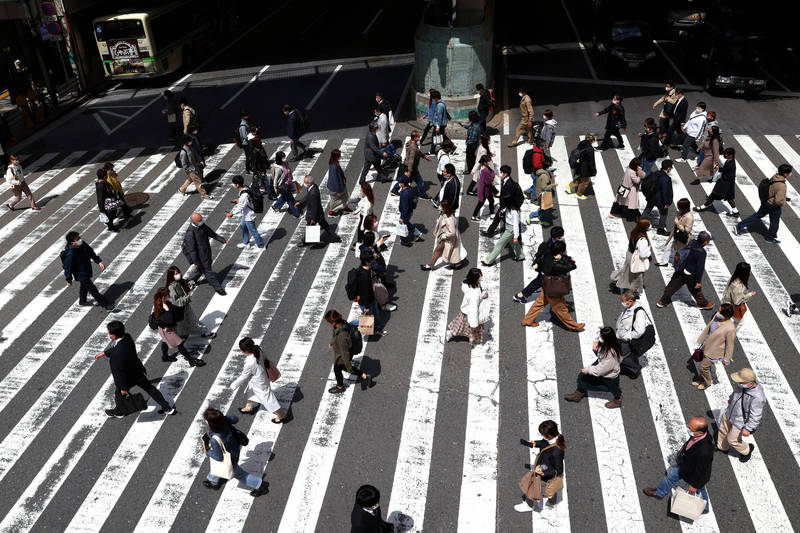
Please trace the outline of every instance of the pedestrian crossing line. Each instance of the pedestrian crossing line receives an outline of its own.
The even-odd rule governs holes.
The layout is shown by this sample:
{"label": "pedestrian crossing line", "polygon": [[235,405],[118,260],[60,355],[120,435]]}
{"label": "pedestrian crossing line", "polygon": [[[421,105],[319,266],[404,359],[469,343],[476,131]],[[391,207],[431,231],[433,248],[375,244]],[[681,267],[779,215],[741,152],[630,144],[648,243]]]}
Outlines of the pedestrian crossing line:
{"label": "pedestrian crossing line", "polygon": [[[497,466],[500,410],[499,405],[500,395],[499,357],[500,275],[501,263],[498,256],[493,267],[483,267],[482,289],[488,294],[490,320],[484,326],[483,343],[471,347],[468,387],[464,455],[459,502],[458,530],[467,533],[477,531],[489,532],[496,530],[497,486]],[[475,256],[478,263],[488,257],[494,249],[495,240],[479,233],[478,246]],[[492,136],[490,150],[495,156],[497,168],[501,165],[501,148],[499,136]],[[480,222],[481,230],[487,230],[492,219],[488,217]],[[462,168],[463,162],[458,162],[455,168]]]}
{"label": "pedestrian crossing line", "polygon": [[[766,140],[771,143],[781,156],[785,158],[787,163],[793,167],[793,173],[796,175],[800,170],[800,156],[788,143],[781,135],[765,135]],[[800,197],[793,186],[793,190],[790,194],[795,202],[800,200]],[[789,193],[790,180],[787,180],[787,193]],[[799,206],[792,206],[796,213]]]}
{"label": "pedestrian crossing line", "polygon": [[[143,425],[133,425],[88,494],[67,528],[72,531],[99,531],[155,438],[166,417],[153,417],[152,413],[148,412],[140,415],[137,421],[150,423]],[[227,315],[244,284],[257,269],[257,263],[264,250],[256,248],[244,248],[225,278],[226,296],[214,295],[202,314],[205,325],[212,331],[217,329]],[[182,360],[172,364],[165,372],[159,387],[164,392],[172,392],[164,396],[173,397],[173,403],[177,402],[179,396],[195,369]],[[257,229],[266,242],[270,241],[283,215],[272,212],[263,218]],[[95,414],[97,419],[89,422],[89,426],[101,426],[106,417],[100,408]],[[146,328],[139,337],[152,337],[152,350],[160,339],[156,334]],[[356,147],[358,140],[345,140],[342,147],[349,155]],[[113,393],[113,380],[109,378],[104,389]],[[230,349],[228,357],[233,357],[235,351]]]}
{"label": "pedestrian crossing line", "polygon": [[[64,282],[63,272],[60,272],[46,288],[38,292],[23,310],[14,316],[14,327],[8,331],[6,341],[0,347],[0,357],[10,345],[19,338],[30,325],[39,318],[41,312],[67,288]],[[0,308],[5,307],[17,295],[26,291],[31,283],[53,262],[64,245],[63,236],[57,236],[55,241],[48,248],[27,264],[25,268],[10,282],[0,288]],[[156,154],[147,159],[139,168],[126,179],[125,183],[133,186],[144,178],[161,158],[162,154]],[[92,243],[95,253],[99,256],[118,234],[113,232],[102,232]],[[89,213],[73,226],[82,227],[97,215],[93,213]]]}
{"label": "pedestrian crossing line", "polygon": [[[387,518],[396,525],[395,530],[399,533],[423,531],[427,496],[431,465],[433,442],[444,349],[442,342],[446,331],[453,274],[453,270],[438,268],[429,272],[422,309],[420,324],[404,413],[404,417]],[[455,141],[459,153],[464,151],[464,142]]]}
{"label": "pedestrian crossing line", "polygon": [[22,154],[18,155],[19,159],[23,162],[23,166],[29,174],[36,173],[49,163],[53,161],[59,154],[58,152],[43,153],[35,160],[29,163],[27,160],[34,156],[30,154]]}
{"label": "pedestrian crossing line", "polygon": [[[647,291],[643,291],[637,301],[647,313],[655,329],[656,341],[652,348],[639,358],[642,363],[641,377],[645,385],[649,407],[659,444],[664,465],[667,470],[671,465],[671,459],[690,437],[681,405],[666,358],[656,322],[649,301]],[[593,185],[600,217],[614,269],[621,268],[626,256],[620,253],[627,250],[629,237],[621,218],[612,219],[607,216],[615,197],[609,176],[601,156],[596,163],[597,173]],[[680,520],[681,529],[687,533],[710,533],[720,531],[709,496],[709,513],[692,522]],[[625,151],[617,151],[621,165],[625,166],[634,156],[627,144]]]}
{"label": "pedestrian crossing line", "polygon": [[[326,393],[327,389],[337,384],[331,370],[322,393],[322,397],[297,469],[289,496],[284,507],[279,530],[298,531],[310,531],[315,528],[329,481],[354,392],[354,386],[348,386],[343,393],[335,395]],[[387,195],[377,233],[394,231],[399,218],[398,199],[387,191]],[[382,255],[388,266],[396,241],[390,238],[386,243],[387,249]],[[347,319],[349,323],[357,320],[360,313],[360,308],[357,303],[352,303]],[[230,523],[212,518],[214,529],[230,531]],[[361,353],[353,357],[353,362],[357,367],[369,343],[365,337]],[[358,187],[350,199],[354,200],[359,198]],[[218,511],[223,506],[217,505]],[[407,137],[405,143],[411,138]]]}
{"label": "pedestrian crossing line", "polygon": [[[12,445],[20,453],[0,456],[0,482],[89,370],[93,362],[93,354],[103,351],[108,344],[106,326],[102,324],[93,332],[59,374],[48,386],[36,402],[38,409],[26,412],[3,440],[0,445]],[[19,372],[31,361],[36,360],[37,367],[49,358],[89,308],[73,306],[57,322],[5,379],[0,384],[0,400],[3,408],[33,373]],[[188,220],[170,239],[161,252],[135,281],[123,298],[116,305],[121,311],[113,317],[124,323],[149,294],[155,284],[161,280],[165,271],[173,262],[176,256],[173,252],[179,249]],[[163,208],[163,212],[172,214],[156,220],[142,229],[109,267],[111,280],[103,280],[110,284],[123,273],[175,214],[183,200],[181,193],[175,193]],[[218,198],[203,201],[196,210],[202,215],[207,216],[218,206],[222,199],[221,194]]]}
{"label": "pedestrian crossing line", "polygon": [[[345,217],[339,221],[337,228],[339,242],[329,243],[319,268],[306,296],[305,303],[299,314],[277,364],[282,374],[277,383],[281,386],[275,392],[281,404],[288,412],[291,407],[297,385],[300,379],[325,312],[336,284],[330,281],[338,278],[350,248],[350,244],[358,226],[358,220],[353,217]],[[218,530],[228,524],[243,525],[254,499],[244,491],[236,491],[232,485],[225,488],[208,528],[209,531]],[[248,435],[253,442],[277,442],[283,424],[271,424],[272,415],[261,410],[256,414]],[[263,473],[272,451],[271,449],[255,450],[248,457],[246,471]]]}
{"label": "pedestrian crossing line", "polygon": [[[546,420],[553,420],[562,428],[558,396],[557,373],[553,328],[549,308],[539,314],[539,327],[525,327],[526,346],[528,426],[530,440],[536,440],[539,424]],[[532,512],[532,531],[550,531],[556,533],[570,533],[571,529],[569,519],[566,467],[566,463],[563,479],[564,487],[558,496],[558,502],[554,508],[545,505],[540,512]],[[538,274],[533,267],[533,260],[537,247],[536,241],[543,242],[550,237],[543,235],[542,227],[538,224],[532,224],[527,227],[522,239],[523,247],[526,259],[523,263],[523,287],[530,283]],[[532,177],[522,171],[522,159],[528,145],[517,145],[517,168],[519,172],[519,183],[524,191],[532,185]],[[521,211],[521,219],[526,221],[533,210],[531,202],[524,202]],[[536,454],[532,448],[529,454],[530,465],[534,463]],[[525,313],[530,309],[532,302],[524,304]]]}
{"label": "pedestrian crossing line", "polygon": [[[764,178],[772,178],[777,172],[778,165],[788,162],[785,159],[774,165],[749,135],[734,135],[734,139],[738,142],[762,173]],[[786,183],[787,195],[790,197],[798,198],[797,190],[787,178]],[[795,202],[787,202],[785,205],[792,209],[797,216],[800,216],[800,206]],[[741,165],[737,165],[737,171],[741,169]],[[795,169],[800,172],[800,168],[793,167]],[[790,147],[790,152],[793,152]]]}
{"label": "pedestrian crossing line", "polygon": [[[0,257],[0,262],[8,267],[12,262],[18,258],[26,251],[46,237],[62,220],[79,207],[89,198],[95,196],[95,188],[87,185],[75,192],[67,201],[44,220],[39,222],[26,236],[18,240],[14,246]],[[80,171],[57,186],[51,193],[65,184],[78,182],[93,173],[95,169],[95,164],[87,164]],[[120,161],[120,165],[124,167],[131,163],[135,157],[140,154],[143,148],[135,148],[128,151]],[[16,222],[22,219],[20,215],[13,222],[2,229],[0,233],[4,233]],[[104,160],[103,154],[109,154],[113,151],[104,151],[95,159]],[[25,216],[35,212],[26,210]],[[0,243],[4,242],[7,238],[0,238]],[[66,193],[66,187],[62,189]]]}
{"label": "pedestrian crossing line", "polygon": [[[772,532],[777,531],[791,531],[792,527],[776,489],[762,457],[758,445],[752,452],[752,458],[746,463],[741,463],[737,457],[729,456],[730,463],[740,488],[756,531]],[[687,352],[697,345],[696,340],[706,326],[706,319],[695,305],[673,300],[672,306],[677,318],[687,346]],[[704,391],[707,400],[715,416],[718,425],[727,404],[728,398],[733,389],[724,368],[715,363],[713,371],[718,375],[717,383]],[[710,245],[705,248],[707,255],[705,266],[707,274],[720,295],[731,276],[715,245]],[[690,197],[680,177],[672,178],[674,198]],[[695,217],[695,224],[693,230],[701,231],[706,229],[700,217]],[[659,248],[663,246],[666,239],[656,235],[652,240]],[[665,284],[669,282],[667,271],[659,269]],[[756,443],[752,436],[746,440]],[[744,337],[737,335],[741,344]]]}
{"label": "pedestrian crossing line", "polygon": [[[623,421],[620,410],[610,410],[604,407],[605,398],[588,397],[598,468],[601,473],[600,483],[607,526],[610,531],[623,532],[644,531],[644,524]],[[560,219],[570,243],[566,253],[574,258],[579,267],[571,273],[576,319],[586,324],[583,332],[579,333],[583,366],[588,367],[596,360],[592,346],[598,328],[603,326],[592,263],[577,199],[574,195],[562,194],[559,198]],[[557,137],[551,150],[553,158],[558,161],[569,161],[564,137]],[[576,366],[573,371],[577,374],[581,369]]]}
{"label": "pedestrian crossing line", "polygon": [[[58,153],[48,153],[43,155],[39,158],[29,167],[23,164],[24,178],[35,197],[37,192],[57,175],[57,172],[51,173],[44,172],[39,176],[34,175],[45,165],[55,159]],[[4,204],[10,200],[14,195],[7,188],[0,199],[0,204]],[[76,158],[84,155],[86,151],[73,152]],[[21,155],[19,160],[24,161]],[[61,167],[58,172],[64,169]]]}
{"label": "pedestrian crossing line", "polygon": [[[193,425],[184,436],[137,524],[136,531],[164,531],[171,527],[204,461],[205,454],[197,445],[198,439],[206,430],[203,413],[208,405],[214,405],[223,412],[228,412],[236,395],[228,387],[240,373],[243,365],[242,359],[234,356],[238,340],[247,335],[256,339],[258,331],[263,331],[261,345],[266,339],[266,333],[289,286],[306,252],[306,247],[298,246],[304,240],[304,226],[299,223],[260,294],[258,301],[248,315],[247,322],[229,350],[229,354],[217,375],[203,403],[195,415]],[[317,157],[311,161],[305,160],[298,167],[298,174],[310,172]],[[351,156],[351,152],[342,152],[342,166]],[[277,215],[271,212],[264,217],[282,218],[286,212]]]}
{"label": "pedestrian crossing line", "polygon": [[[156,194],[161,192],[168,185],[172,184],[177,189],[181,184],[172,180],[179,175],[181,179],[185,179],[185,174],[182,168],[175,166],[174,162],[168,166],[169,172],[165,172],[147,188],[144,192],[151,194]],[[230,143],[218,145],[212,156],[222,152],[229,153],[236,144]],[[205,167],[205,169],[213,168],[210,164]],[[189,186],[194,189],[194,183]],[[284,142],[284,146],[289,144]]]}
{"label": "pedestrian crossing line", "polygon": [[[50,228],[62,218],[63,212],[55,211],[59,215],[54,214],[41,221],[43,211],[36,211],[26,210],[4,225],[0,230],[0,245],[13,236],[18,236],[17,231],[21,228],[32,229],[39,225],[44,225]],[[65,178],[55,187],[49,191],[48,197],[61,195],[81,179],[90,173],[96,163],[114,152],[111,150],[104,150],[99,153],[83,166]],[[62,173],[65,168],[57,168],[46,172],[40,179],[46,179],[50,180]],[[66,157],[63,167],[67,167],[80,157],[81,152],[76,152]],[[29,226],[29,221],[33,218],[39,218],[39,221]]]}

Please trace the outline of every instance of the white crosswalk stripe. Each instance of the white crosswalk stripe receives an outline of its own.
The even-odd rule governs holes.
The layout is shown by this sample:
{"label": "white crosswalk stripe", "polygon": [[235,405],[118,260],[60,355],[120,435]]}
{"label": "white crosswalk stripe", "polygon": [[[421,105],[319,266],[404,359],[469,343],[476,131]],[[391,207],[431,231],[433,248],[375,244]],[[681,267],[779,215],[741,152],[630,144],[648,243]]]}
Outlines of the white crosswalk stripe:
{"label": "white crosswalk stripe", "polygon": [[[744,440],[756,444],[751,461],[717,459],[708,489],[715,506],[694,523],[654,515],[640,489],[658,482],[638,475],[644,460],[667,468],[688,436],[686,422],[701,404],[719,422],[732,386],[725,368],[717,364],[715,385],[688,398],[680,367],[669,355],[690,352],[708,319],[682,290],[675,295],[671,309],[655,309],[659,285],[668,282],[673,268],[650,268],[640,302],[654,321],[658,343],[645,357],[640,381],[622,380],[626,398],[621,410],[606,410],[607,395],[590,395],[587,406],[562,403],[561,395],[573,391],[575,373],[595,360],[592,345],[597,329],[618,313],[603,290],[609,269],[621,266],[628,243],[629,224],[606,216],[615,197],[616,181],[635,153],[631,148],[598,154],[593,196],[584,202],[562,192],[570,177],[566,155],[577,139],[558,137],[552,149],[559,184],[555,210],[578,268],[572,273],[574,316],[587,327],[577,336],[554,325],[547,310],[539,316],[539,327],[520,329],[519,321],[529,307],[506,302],[537,275],[530,260],[550,230],[531,223],[521,234],[525,263],[515,264],[505,250],[492,268],[479,265],[498,242],[477,232],[491,221],[491,213],[464,231],[475,200],[462,196],[460,224],[471,265],[481,267],[492,313],[479,346],[442,344],[447,325],[461,301],[461,276],[441,267],[420,275],[416,263],[427,261],[435,240],[395,252],[396,239],[390,239],[384,257],[400,267],[400,279],[416,279],[396,295],[400,306],[387,325],[393,332],[379,343],[367,342],[354,362],[377,358],[385,369],[392,366],[391,347],[408,361],[406,375],[392,375],[361,395],[352,377],[344,394],[328,394],[335,381],[330,365],[310,365],[313,356],[328,361],[328,332],[321,318],[328,308],[347,308],[349,321],[358,318],[358,306],[343,299],[343,276],[356,263],[350,248],[360,217],[345,214],[335,222],[340,240],[320,250],[302,246],[306,222],[266,209],[256,222],[267,249],[217,250],[226,265],[226,296],[214,295],[203,305],[202,320],[218,333],[207,368],[196,370],[183,361],[162,367],[159,388],[186,418],[182,429],[166,443],[164,433],[181,418],[158,415],[153,407],[128,420],[111,449],[101,451],[102,464],[93,464],[90,452],[118,427],[103,413],[115,386],[108,374],[91,372],[93,354],[107,345],[106,322],[115,318],[128,324],[145,365],[154,368],[159,337],[142,322],[166,268],[178,258],[190,203],[223,237],[235,233],[239,220],[221,217],[233,195],[229,178],[243,171],[244,155],[230,144],[220,145],[208,159],[207,174],[220,167],[213,199],[185,198],[174,190],[184,179],[165,147],[119,150],[116,165],[124,188],[150,193],[149,206],[140,207],[143,221],[117,233],[101,231],[94,204],[94,169],[114,151],[30,154],[30,188],[49,199],[41,212],[0,213],[0,326],[0,409],[6,421],[0,453],[0,532],[48,529],[101,531],[122,515],[141,533],[179,528],[178,516],[203,506],[192,528],[213,531],[275,530],[284,533],[347,528],[354,487],[370,478],[334,482],[334,473],[360,463],[340,446],[358,426],[359,415],[351,412],[362,398],[393,398],[375,407],[397,428],[381,457],[360,458],[380,467],[383,513],[398,531],[579,531],[589,523],[607,531],[651,531],[669,524],[676,531],[711,533],[731,527],[733,515],[743,531],[792,532],[799,524],[797,505],[781,487],[800,473],[800,401],[794,384],[796,369],[786,363],[800,356],[800,319],[784,315],[786,298],[795,293],[800,272],[799,213],[793,202],[783,210],[778,246],[766,244],[758,233],[718,236],[708,250],[706,296],[720,300],[736,262],[747,261],[759,290],[738,330],[736,367],[753,367],[768,400],[762,430]],[[299,383],[304,383],[300,411],[313,417],[285,427],[270,423],[271,413],[262,411],[242,421],[252,443],[242,450],[240,465],[283,489],[269,493],[267,524],[255,522],[266,510],[233,480],[217,493],[195,488],[209,467],[198,441],[206,428],[201,416],[209,404],[233,414],[241,394],[228,388],[243,366],[237,340],[247,334],[263,344],[282,373],[274,392],[287,412],[298,399]],[[582,439],[591,456],[565,455],[565,486],[554,505],[521,517],[513,511],[523,470],[517,436],[538,440],[538,423],[555,419],[570,443]],[[113,313],[107,317],[78,304],[65,286],[58,259],[64,233],[73,227],[86,237],[108,266],[95,280],[101,292],[126,283]],[[754,162],[757,176],[738,168],[736,185],[741,204],[758,210],[757,183],[785,162],[800,167],[800,157],[784,135],[734,135],[740,157]],[[326,207],[327,152],[340,147],[342,168],[353,178],[358,175],[363,139],[330,138],[310,143],[320,152],[298,163],[293,176],[317,175]],[[508,151],[499,135],[490,142],[498,168],[503,157],[524,190],[532,183],[521,167],[527,144]],[[374,182],[379,231],[393,233],[399,216],[398,199]],[[130,509],[124,497],[158,457],[164,462],[144,497]],[[690,191],[683,181],[693,173],[680,163],[672,176],[675,200],[710,193],[711,183]],[[444,495],[437,480],[444,449],[451,449],[455,484]],[[707,211],[695,217],[694,230],[734,226],[736,220]],[[447,358],[458,350],[460,410],[448,404],[454,370]],[[436,213],[421,199],[413,221],[432,230]],[[645,443],[631,437],[633,419],[653,429]],[[503,366],[513,359],[525,375],[507,382]],[[456,140],[455,167],[462,169],[466,151],[464,141]],[[302,300],[297,316],[281,316],[278,308]],[[528,435],[508,435],[509,416],[514,418]],[[351,203],[361,198],[355,178],[349,184]],[[421,171],[430,183],[434,163],[422,163]],[[651,239],[658,254],[666,239],[653,233]],[[535,207],[527,201],[520,210],[523,221]],[[779,256],[790,268],[779,268],[770,258]],[[580,347],[580,353],[566,354],[562,345]],[[585,494],[596,494],[601,501],[585,502]]]}

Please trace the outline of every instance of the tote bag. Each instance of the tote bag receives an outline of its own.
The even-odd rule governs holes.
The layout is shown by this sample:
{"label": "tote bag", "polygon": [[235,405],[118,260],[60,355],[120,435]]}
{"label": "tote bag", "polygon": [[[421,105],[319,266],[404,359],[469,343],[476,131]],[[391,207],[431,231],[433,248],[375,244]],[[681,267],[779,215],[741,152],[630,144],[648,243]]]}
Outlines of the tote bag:
{"label": "tote bag", "polygon": [[676,487],[671,498],[671,512],[677,515],[693,521],[698,519],[701,515],[706,505],[706,500],[696,494],[691,494],[680,487]]}
{"label": "tote bag", "polygon": [[638,250],[635,250],[631,257],[630,268],[631,273],[642,273],[647,271],[649,267],[650,263],[650,259],[643,259],[639,254]]}
{"label": "tote bag", "polygon": [[216,434],[213,438],[218,442],[222,450],[223,460],[219,461],[210,458],[210,473],[215,476],[224,479],[229,479],[233,478],[234,470],[230,454],[226,449],[220,438]]}
{"label": "tote bag", "polygon": [[358,328],[362,336],[373,335],[374,333],[374,315],[369,315],[363,314],[359,316]]}
{"label": "tote bag", "polygon": [[395,232],[398,237],[404,238],[408,237],[408,228],[405,224],[397,223]]}
{"label": "tote bag", "polygon": [[321,239],[320,226],[315,224],[316,225],[307,225],[305,228],[305,243],[320,243]]}

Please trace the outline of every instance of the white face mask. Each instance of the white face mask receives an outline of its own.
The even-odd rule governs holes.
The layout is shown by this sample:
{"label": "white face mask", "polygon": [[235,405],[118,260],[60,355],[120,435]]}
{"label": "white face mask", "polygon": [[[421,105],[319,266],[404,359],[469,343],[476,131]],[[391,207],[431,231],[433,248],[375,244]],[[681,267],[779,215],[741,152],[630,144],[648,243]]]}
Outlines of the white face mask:
{"label": "white face mask", "polygon": [[615,106],[618,102],[616,100],[612,99],[612,104],[615,104]]}
{"label": "white face mask", "polygon": [[377,98],[376,97],[376,102],[379,103],[380,103],[381,100]]}
{"label": "white face mask", "polygon": [[703,110],[699,108],[697,108],[696,110],[696,114],[697,113],[699,114],[703,112]]}
{"label": "white face mask", "polygon": [[85,242],[81,239],[78,239],[75,243],[76,247],[83,246],[81,245]]}
{"label": "white face mask", "polygon": [[174,280],[178,281],[179,280],[181,279],[181,275],[180,273],[176,273],[175,275],[174,273]]}
{"label": "white face mask", "polygon": [[665,86],[665,92],[670,92],[671,90],[671,88],[667,86]]}
{"label": "white face mask", "polygon": [[521,92],[518,93],[519,97],[523,97],[523,93]]}

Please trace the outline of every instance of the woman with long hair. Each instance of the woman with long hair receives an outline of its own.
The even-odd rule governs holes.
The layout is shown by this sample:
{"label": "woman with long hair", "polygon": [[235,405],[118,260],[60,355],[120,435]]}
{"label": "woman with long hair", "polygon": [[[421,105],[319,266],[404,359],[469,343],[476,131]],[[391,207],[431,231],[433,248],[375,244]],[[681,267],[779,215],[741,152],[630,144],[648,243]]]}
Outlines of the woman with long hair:
{"label": "woman with long hair", "polygon": [[471,268],[461,285],[461,289],[464,294],[458,315],[449,323],[443,342],[448,342],[454,337],[467,337],[473,346],[481,343],[483,339],[483,326],[481,322],[480,309],[481,302],[488,298],[488,293],[484,291],[480,284],[482,277],[482,271],[477,268]]}
{"label": "woman with long hair", "polygon": [[271,206],[275,212],[279,212],[284,203],[286,203],[291,214],[299,219],[300,214],[298,209],[295,205],[294,193],[297,192],[296,184],[294,181],[291,170],[285,160],[286,154],[282,151],[277,151],[275,158],[275,163],[272,167],[273,173],[272,177],[273,187],[273,192],[280,198]]}
{"label": "woman with long hair", "polygon": [[624,173],[621,185],[617,190],[617,195],[615,201],[612,205],[609,215],[610,218],[624,218],[631,222],[637,220],[640,216],[638,205],[640,181],[646,176],[641,164],[640,158],[633,158],[629,163]]}
{"label": "woman with long hair", "polygon": [[500,254],[507,244],[511,246],[515,261],[523,261],[525,257],[522,251],[521,242],[520,209],[521,205],[517,198],[510,196],[500,200],[502,200],[505,212],[505,230],[496,244],[493,250],[485,260],[481,260],[481,264],[488,267],[493,266],[496,259]]}
{"label": "woman with long hair", "polygon": [[268,156],[264,148],[260,135],[256,133],[253,138],[249,141],[252,148],[252,159],[253,185],[258,187],[262,193],[266,194],[270,200],[274,200],[278,198],[273,189],[271,165]]}
{"label": "woman with long hair", "polygon": [[[479,160],[480,168],[480,174],[477,183],[477,189],[478,201],[472,215],[471,221],[480,221],[480,211],[485,203],[488,199],[490,214],[494,214],[494,204],[493,185],[495,176],[495,172],[491,167],[491,157],[487,155],[482,155]],[[474,180],[471,187],[474,187]]]}
{"label": "woman with long hair", "polygon": [[323,317],[333,329],[332,339],[328,346],[333,350],[334,356],[333,370],[336,381],[336,385],[328,390],[330,394],[339,394],[345,390],[344,379],[342,371],[345,370],[352,375],[359,376],[362,381],[369,388],[374,387],[374,382],[371,376],[353,365],[351,361],[352,356],[351,352],[353,347],[349,328],[357,326],[350,326],[338,311],[329,309]]}
{"label": "woman with long hair", "polygon": [[495,154],[492,153],[489,146],[490,138],[489,136],[483,135],[480,139],[480,143],[476,152],[476,161],[471,170],[472,180],[465,194],[476,196],[477,192],[475,190],[478,184],[480,175],[482,171],[482,165],[480,162],[484,155],[489,158],[487,165],[496,175],[497,171],[496,166],[492,160]]}
{"label": "woman with long hair", "polygon": [[693,217],[690,200],[687,198],[681,198],[677,203],[677,213],[674,219],[673,227],[665,244],[659,261],[657,266],[667,266],[674,258],[674,254],[680,249],[686,246],[692,237]]}
{"label": "woman with long hair", "polygon": [[349,213],[350,209],[347,203],[347,197],[346,178],[340,165],[341,151],[338,149],[333,149],[329,159],[329,170],[328,174],[327,187],[331,194],[331,204],[328,213],[331,216],[338,216],[344,213]]}
{"label": "woman with long hair", "polygon": [[179,336],[176,330],[176,324],[182,317],[182,309],[176,306],[169,301],[170,294],[166,288],[159,288],[154,295],[154,305],[152,314],[160,336],[162,340],[160,345],[162,356],[162,361],[167,362],[174,362],[178,358],[169,355],[169,348],[177,348],[178,351],[191,366],[203,366],[207,363],[204,360],[194,357],[189,353],[184,344],[184,340]]}
{"label": "woman with long hair", "polygon": [[593,346],[593,350],[597,357],[597,362],[590,366],[581,369],[577,379],[577,388],[575,392],[564,396],[565,401],[580,402],[587,394],[588,390],[610,392],[613,396],[613,400],[605,403],[605,407],[609,409],[621,408],[622,402],[622,392],[619,386],[620,363],[622,358],[621,344],[616,335],[614,329],[608,326],[604,326],[600,330]]}
{"label": "woman with long hair", "polygon": [[182,275],[178,267],[173,265],[168,268],[166,276],[166,287],[169,292],[169,302],[176,307],[181,309],[176,315],[182,315],[182,319],[178,320],[176,324],[176,330],[179,336],[185,338],[192,334],[200,334],[204,337],[213,337],[216,335],[209,332],[205,327],[198,319],[190,304],[193,287],[193,284],[188,283],[182,279]]}
{"label": "woman with long hair", "polygon": [[756,290],[749,290],[748,286],[751,270],[750,264],[746,262],[741,262],[737,264],[734,272],[727,285],[722,298],[721,303],[728,303],[732,305],[734,309],[733,316],[734,325],[738,327],[747,310],[747,303],[752,296],[756,295]]}
{"label": "woman with long hair", "polygon": [[648,237],[647,232],[650,227],[650,220],[646,218],[640,218],[631,232],[625,260],[622,266],[618,269],[611,273],[610,277],[612,281],[610,285],[612,292],[616,292],[629,289],[641,292],[644,285],[643,280],[644,276],[644,272],[632,272],[631,267],[634,258],[634,254],[638,254],[639,258],[646,261],[646,268],[653,259],[652,254],[652,248]]}
{"label": "woman with long hair", "polygon": [[361,197],[355,209],[352,213],[359,215],[359,224],[357,234],[357,242],[354,246],[354,249],[357,249],[357,243],[362,242],[363,235],[366,230],[365,230],[364,226],[366,218],[371,215],[373,216],[374,205],[375,203],[373,190],[370,184],[366,182],[360,183],[360,189]]}
{"label": "woman with long hair", "polygon": [[242,372],[238,378],[231,383],[230,389],[235,390],[249,380],[246,390],[248,397],[246,405],[238,410],[243,414],[255,414],[260,405],[277,416],[271,422],[278,424],[285,422],[287,415],[275,396],[269,383],[268,372],[273,364],[262,353],[260,346],[255,344],[251,337],[244,337],[239,342],[239,349],[247,355]]}
{"label": "woman with long hair", "polygon": [[699,184],[702,178],[712,178],[716,169],[720,168],[719,160],[724,148],[718,126],[712,126],[709,130],[709,134],[706,140],[701,144],[700,149],[704,151],[704,156],[701,163],[695,169],[697,178],[690,183],[694,185]]}
{"label": "woman with long hair", "polygon": [[[557,493],[563,489],[564,455],[566,447],[565,439],[559,432],[558,424],[552,420],[546,420],[539,425],[538,430],[543,439],[527,442],[527,446],[538,448],[539,452],[531,468],[532,472],[524,477],[520,482],[520,487],[523,491],[523,502],[515,506],[516,512],[529,512],[534,510],[541,510],[543,496],[549,499],[549,505],[555,505]],[[544,491],[541,489],[544,483]]]}
{"label": "woman with long hair", "polygon": [[437,219],[433,233],[437,243],[435,247],[430,261],[426,264],[420,264],[421,270],[426,271],[431,270],[441,256],[448,264],[447,268],[452,269],[457,269],[461,267],[466,258],[461,257],[460,246],[460,235],[452,206],[449,201],[443,200],[439,206],[441,213]]}

